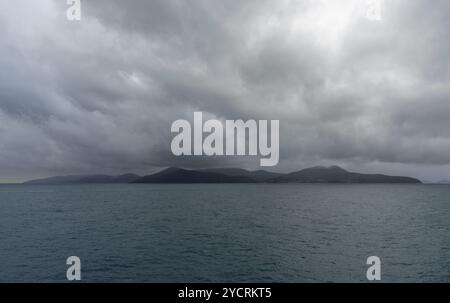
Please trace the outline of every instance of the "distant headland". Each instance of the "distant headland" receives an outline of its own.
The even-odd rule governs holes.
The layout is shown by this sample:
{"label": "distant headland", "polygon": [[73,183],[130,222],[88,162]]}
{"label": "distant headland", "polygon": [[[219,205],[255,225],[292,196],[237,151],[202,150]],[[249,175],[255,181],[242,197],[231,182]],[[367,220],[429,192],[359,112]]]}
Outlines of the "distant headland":
{"label": "distant headland", "polygon": [[22,184],[33,185],[54,185],[77,184],[100,184],[105,183],[110,184],[115,183],[119,184],[132,183],[182,184],[203,183],[312,183],[357,184],[418,184],[423,183],[419,180],[414,178],[402,176],[391,176],[380,174],[366,174],[351,172],[337,166],[329,167],[313,167],[290,173],[276,173],[262,170],[252,171],[236,168],[223,168],[211,169],[191,170],[179,168],[168,168],[154,174],[145,176],[141,176],[134,174],[126,174],[118,176],[100,175],[83,175],[57,176],[43,179],[39,179],[28,181]]}

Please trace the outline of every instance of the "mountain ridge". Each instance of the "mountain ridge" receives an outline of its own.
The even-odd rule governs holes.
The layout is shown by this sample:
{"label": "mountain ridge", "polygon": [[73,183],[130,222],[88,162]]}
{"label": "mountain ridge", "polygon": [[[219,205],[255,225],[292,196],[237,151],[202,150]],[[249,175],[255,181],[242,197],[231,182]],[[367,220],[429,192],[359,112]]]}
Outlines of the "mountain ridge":
{"label": "mountain ridge", "polygon": [[289,173],[278,173],[261,170],[251,171],[239,168],[225,168],[190,170],[181,168],[169,167],[151,175],[141,176],[134,174],[125,174],[117,176],[101,175],[90,175],[56,176],[47,178],[32,180],[22,183],[30,185],[51,185],[74,184],[96,184],[105,183],[109,184],[116,183],[128,184],[143,183],[158,183],[162,184],[167,183],[230,183],[315,183],[356,184],[398,184],[402,183],[407,184],[419,184],[423,182],[415,178],[403,176],[392,176],[381,174],[366,174],[351,172],[344,169],[338,166],[325,167],[321,166],[316,166]]}

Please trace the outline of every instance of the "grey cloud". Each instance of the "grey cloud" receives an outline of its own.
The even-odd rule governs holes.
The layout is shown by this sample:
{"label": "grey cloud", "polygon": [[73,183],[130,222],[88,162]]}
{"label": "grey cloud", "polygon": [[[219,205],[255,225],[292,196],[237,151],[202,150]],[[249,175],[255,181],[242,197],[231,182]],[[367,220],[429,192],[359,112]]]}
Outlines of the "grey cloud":
{"label": "grey cloud", "polygon": [[345,17],[349,10],[344,10],[355,0],[333,1],[183,1],[179,0],[83,1],[83,20],[74,24],[65,20],[65,1],[48,0],[36,3],[20,0],[0,3],[0,161],[0,180],[19,180],[31,176],[64,173],[147,171],[157,166],[179,165],[189,167],[216,166],[237,166],[256,168],[258,162],[250,158],[174,158],[170,152],[170,123],[179,118],[192,119],[193,112],[199,110],[221,119],[279,119],[281,124],[281,163],[277,170],[287,170],[320,163],[336,163],[368,171],[378,169],[399,173],[403,171],[427,178],[449,178],[450,116],[449,55],[449,1],[399,0],[385,1],[382,23],[368,21],[361,12]]}

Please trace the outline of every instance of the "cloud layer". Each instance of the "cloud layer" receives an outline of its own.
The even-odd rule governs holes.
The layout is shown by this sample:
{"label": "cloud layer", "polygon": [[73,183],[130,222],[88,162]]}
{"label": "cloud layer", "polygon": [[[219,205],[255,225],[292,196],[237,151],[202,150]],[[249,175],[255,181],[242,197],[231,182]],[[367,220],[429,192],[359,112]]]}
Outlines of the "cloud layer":
{"label": "cloud layer", "polygon": [[280,119],[281,171],[320,163],[339,163],[351,168],[368,171],[379,170],[390,173],[406,173],[425,178],[449,178],[450,151],[450,34],[450,1],[401,0],[383,1],[382,21],[370,21],[365,17],[366,4],[365,0],[313,1],[307,0],[287,1],[134,0],[130,1],[108,0],[82,1],[82,21],[67,22],[65,1],[3,1],[0,5],[0,157],[0,180],[17,180],[58,173],[118,173],[127,171],[146,172],[158,166],[180,165],[189,167],[208,166],[231,166],[256,167],[259,159],[239,158],[173,158],[170,151],[170,124],[180,118],[192,120],[194,110],[219,119]]}

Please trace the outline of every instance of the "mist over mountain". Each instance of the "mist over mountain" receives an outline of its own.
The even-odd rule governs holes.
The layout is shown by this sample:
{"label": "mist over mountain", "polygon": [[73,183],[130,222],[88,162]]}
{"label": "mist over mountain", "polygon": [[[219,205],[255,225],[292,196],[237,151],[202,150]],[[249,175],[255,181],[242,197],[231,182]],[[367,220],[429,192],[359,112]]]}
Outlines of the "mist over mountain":
{"label": "mist over mountain", "polygon": [[133,174],[127,174],[119,176],[98,175],[80,176],[58,176],[45,179],[32,180],[24,183],[30,185],[84,184],[115,183],[207,183],[350,183],[409,183],[416,184],[423,183],[419,180],[414,178],[402,176],[391,176],[379,174],[365,174],[350,172],[338,166],[332,166],[330,167],[316,167],[308,168],[288,174],[276,173],[262,170],[252,171],[236,168],[222,168],[198,170],[190,170],[178,168],[168,168],[154,174],[144,176],[140,176]]}

